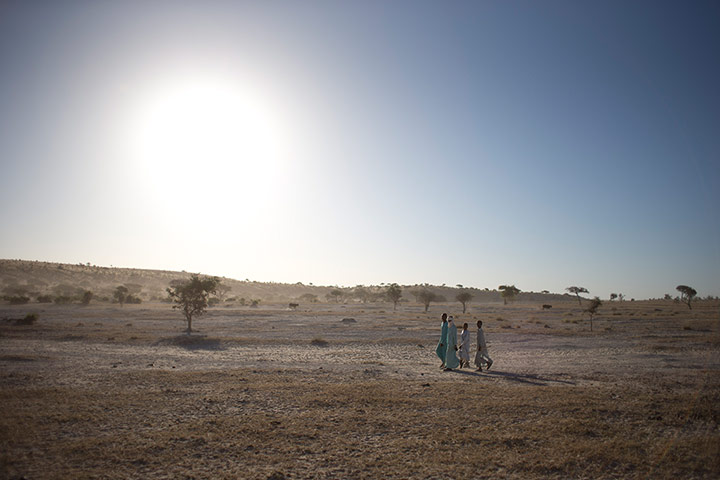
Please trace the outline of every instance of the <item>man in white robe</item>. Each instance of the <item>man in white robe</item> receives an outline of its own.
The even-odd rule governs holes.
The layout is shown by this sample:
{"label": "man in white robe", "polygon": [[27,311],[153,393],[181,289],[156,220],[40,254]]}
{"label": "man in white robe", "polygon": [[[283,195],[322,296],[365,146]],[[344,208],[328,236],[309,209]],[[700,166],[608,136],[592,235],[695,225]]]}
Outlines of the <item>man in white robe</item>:
{"label": "man in white robe", "polygon": [[457,329],[453,320],[453,316],[448,316],[448,328],[445,363],[445,371],[450,371],[459,366],[459,362],[456,353],[457,349]]}
{"label": "man in white robe", "polygon": [[494,361],[489,357],[489,353],[487,347],[483,329],[482,328],[482,321],[478,321],[477,324],[478,328],[477,335],[477,351],[474,362],[477,367],[477,371],[482,371],[482,364],[487,364],[487,369],[490,369]]}
{"label": "man in white robe", "polygon": [[470,335],[468,329],[468,323],[463,323],[463,329],[460,336],[459,354],[460,360],[460,368],[469,367],[470,347]]}

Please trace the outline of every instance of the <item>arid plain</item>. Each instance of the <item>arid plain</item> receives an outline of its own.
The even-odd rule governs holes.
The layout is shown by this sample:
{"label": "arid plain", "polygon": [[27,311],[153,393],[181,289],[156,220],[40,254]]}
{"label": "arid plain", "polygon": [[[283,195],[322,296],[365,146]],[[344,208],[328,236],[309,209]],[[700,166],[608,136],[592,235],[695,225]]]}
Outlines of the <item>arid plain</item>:
{"label": "arid plain", "polygon": [[[459,303],[433,304],[427,314],[420,304],[404,303],[394,312],[392,304],[302,304],[294,311],[283,305],[214,307],[194,322],[195,334],[185,336],[183,316],[164,302],[135,305],[7,305],[0,307],[0,395],[3,413],[0,423],[0,478],[524,478],[717,478],[720,474],[720,307],[717,301],[696,302],[692,308],[671,301],[605,302],[594,321],[592,333],[583,307],[571,298],[544,311],[535,302],[472,303],[463,315]],[[439,318],[443,310],[455,315],[457,323],[470,322],[473,341],[476,320],[484,320],[494,368],[489,371],[442,372],[434,352],[439,335]],[[32,326],[16,323],[31,311],[39,315]]]}

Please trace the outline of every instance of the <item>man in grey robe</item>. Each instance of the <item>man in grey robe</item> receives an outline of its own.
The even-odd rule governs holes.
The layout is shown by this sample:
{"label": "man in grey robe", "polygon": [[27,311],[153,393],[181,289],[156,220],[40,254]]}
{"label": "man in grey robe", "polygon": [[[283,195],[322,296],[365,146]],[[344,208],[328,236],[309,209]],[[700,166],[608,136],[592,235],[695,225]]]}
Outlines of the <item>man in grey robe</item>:
{"label": "man in grey robe", "polygon": [[478,367],[476,371],[482,371],[482,365],[487,363],[487,369],[489,370],[493,363],[493,361],[489,356],[484,333],[482,329],[482,321],[478,321],[477,324],[478,329],[477,334],[477,350],[474,363]]}

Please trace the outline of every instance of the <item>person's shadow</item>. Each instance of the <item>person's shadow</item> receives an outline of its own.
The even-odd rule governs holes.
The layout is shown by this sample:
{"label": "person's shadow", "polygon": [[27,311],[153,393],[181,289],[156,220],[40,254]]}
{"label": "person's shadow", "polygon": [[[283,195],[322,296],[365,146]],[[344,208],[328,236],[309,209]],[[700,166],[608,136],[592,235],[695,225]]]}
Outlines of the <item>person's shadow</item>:
{"label": "person's shadow", "polygon": [[481,372],[473,371],[453,370],[454,373],[481,378],[499,378],[519,383],[540,386],[546,386],[550,384],[558,384],[575,385],[575,382],[563,380],[548,378],[537,375],[525,375],[516,373],[494,370],[490,371],[486,370]]}

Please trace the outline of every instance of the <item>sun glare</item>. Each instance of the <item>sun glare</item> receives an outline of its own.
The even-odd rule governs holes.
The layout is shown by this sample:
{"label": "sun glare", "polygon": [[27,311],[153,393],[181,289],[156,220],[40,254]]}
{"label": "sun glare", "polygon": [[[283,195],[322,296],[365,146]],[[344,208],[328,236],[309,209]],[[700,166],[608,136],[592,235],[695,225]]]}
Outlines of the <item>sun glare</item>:
{"label": "sun glare", "polygon": [[185,78],[181,81],[161,83],[143,96],[131,122],[131,156],[151,195],[161,204],[177,201],[181,197],[189,194],[210,196],[222,201],[246,201],[273,202],[281,189],[285,156],[283,151],[287,140],[268,99],[257,90],[222,78],[204,77]]}

